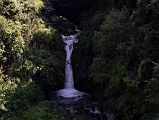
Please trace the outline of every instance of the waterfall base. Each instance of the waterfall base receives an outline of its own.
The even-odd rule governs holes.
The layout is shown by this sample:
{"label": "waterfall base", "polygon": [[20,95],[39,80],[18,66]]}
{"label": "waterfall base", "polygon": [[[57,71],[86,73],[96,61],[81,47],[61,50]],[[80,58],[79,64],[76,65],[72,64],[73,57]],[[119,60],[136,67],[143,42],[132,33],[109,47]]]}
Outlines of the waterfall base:
{"label": "waterfall base", "polygon": [[60,96],[66,98],[79,97],[85,94],[85,93],[77,91],[79,90],[73,89],[62,89],[57,91],[57,96]]}
{"label": "waterfall base", "polygon": [[88,93],[81,92],[75,89],[62,89],[57,91],[53,93],[52,92],[51,98],[53,101],[60,105],[66,106],[67,105],[71,106],[76,104],[83,103],[81,104],[86,103],[89,101],[90,101],[91,97]]}
{"label": "waterfall base", "polygon": [[114,118],[114,114],[110,113],[103,113],[102,110],[102,106],[97,103],[92,101],[92,97],[91,95],[87,93],[81,92],[75,89],[62,89],[52,93],[50,97],[51,97],[51,101],[56,105],[56,107],[62,110],[66,111],[70,114],[76,115],[74,114],[82,115],[80,114],[91,116],[97,120],[115,120]]}

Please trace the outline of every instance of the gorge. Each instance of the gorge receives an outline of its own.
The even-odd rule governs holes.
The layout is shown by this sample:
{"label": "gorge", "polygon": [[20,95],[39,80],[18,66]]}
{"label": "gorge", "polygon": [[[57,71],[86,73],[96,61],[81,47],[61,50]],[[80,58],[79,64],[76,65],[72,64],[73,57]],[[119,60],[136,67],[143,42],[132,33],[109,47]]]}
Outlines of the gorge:
{"label": "gorge", "polygon": [[159,113],[159,95],[157,91],[159,91],[159,4],[159,0],[0,0],[0,119],[3,120],[113,120],[154,120],[158,119]]}

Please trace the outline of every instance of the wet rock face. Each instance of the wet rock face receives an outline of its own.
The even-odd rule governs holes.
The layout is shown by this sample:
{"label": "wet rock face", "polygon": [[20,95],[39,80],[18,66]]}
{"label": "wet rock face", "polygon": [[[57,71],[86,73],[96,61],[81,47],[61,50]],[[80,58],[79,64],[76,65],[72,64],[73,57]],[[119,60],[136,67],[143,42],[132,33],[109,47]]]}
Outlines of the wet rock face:
{"label": "wet rock face", "polygon": [[70,35],[75,33],[75,24],[71,22],[67,19],[65,17],[59,16],[60,17],[56,16],[54,16],[52,17],[50,22],[53,23],[53,27],[57,29],[61,34],[66,35]]}
{"label": "wet rock face", "polygon": [[[78,96],[72,97],[68,97],[68,98],[60,96],[58,96],[58,92],[56,91],[57,92],[53,92],[51,95],[51,101],[53,101],[53,102],[58,108],[66,111],[70,114],[72,115],[73,114],[84,114],[92,116],[100,116],[100,113],[95,113],[95,111],[97,111],[95,107],[97,107],[97,104],[94,104],[92,101],[91,95],[86,93],[84,93]],[[94,110],[94,114],[93,112]]]}
{"label": "wet rock face", "polygon": [[93,7],[91,6],[97,5],[99,0],[49,0],[53,6],[55,10],[55,14],[59,16],[64,16],[76,24],[78,24],[78,26],[81,22],[81,15],[86,12],[91,8]]}
{"label": "wet rock face", "polygon": [[54,7],[55,9],[55,14],[59,16],[64,16],[68,18],[70,20],[77,24],[79,21],[79,15],[81,8],[80,9],[80,4],[77,3],[79,3],[78,1],[80,0],[50,0],[50,1]]}
{"label": "wet rock face", "polygon": [[44,11],[43,9],[43,14],[48,17],[53,15],[55,10],[53,6],[50,1],[51,0],[44,0],[44,9],[43,7]]}

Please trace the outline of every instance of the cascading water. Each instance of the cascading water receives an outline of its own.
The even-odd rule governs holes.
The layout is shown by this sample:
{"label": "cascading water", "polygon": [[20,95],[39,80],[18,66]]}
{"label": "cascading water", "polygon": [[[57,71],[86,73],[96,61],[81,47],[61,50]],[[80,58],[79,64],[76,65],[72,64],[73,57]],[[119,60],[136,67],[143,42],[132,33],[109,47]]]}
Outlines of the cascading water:
{"label": "cascading water", "polygon": [[66,56],[67,54],[66,58],[65,73],[65,80],[66,78],[65,85],[65,89],[74,89],[74,83],[73,74],[71,62],[71,58],[73,49],[73,44],[76,39],[77,36],[75,35],[66,36],[62,35],[63,41],[65,42],[65,46]]}
{"label": "cascading water", "polygon": [[63,35],[62,36],[63,40],[65,44],[66,57],[65,72],[65,84],[64,89],[58,91],[58,96],[61,96],[67,98],[76,97],[82,95],[82,92],[80,92],[74,88],[74,82],[73,73],[71,61],[71,58],[73,50],[74,43],[77,41],[77,38],[80,34],[80,32],[77,28],[76,31],[77,32],[79,33],[67,36]]}

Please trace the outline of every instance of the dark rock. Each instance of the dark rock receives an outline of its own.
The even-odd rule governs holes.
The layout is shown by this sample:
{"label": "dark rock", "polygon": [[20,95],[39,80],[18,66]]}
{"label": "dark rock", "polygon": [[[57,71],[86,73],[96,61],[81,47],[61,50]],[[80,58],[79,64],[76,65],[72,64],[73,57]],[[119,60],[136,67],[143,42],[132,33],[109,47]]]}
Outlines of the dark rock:
{"label": "dark rock", "polygon": [[62,110],[66,111],[67,113],[71,115],[78,114],[82,114],[90,116],[97,119],[98,120],[114,120],[114,117],[112,113],[103,113],[102,110],[102,106],[97,103],[98,102],[94,102],[92,101],[92,97],[91,95],[86,93],[81,95],[82,96],[79,96],[67,98],[60,96],[57,95],[57,91],[51,94],[51,99],[56,106]]}

